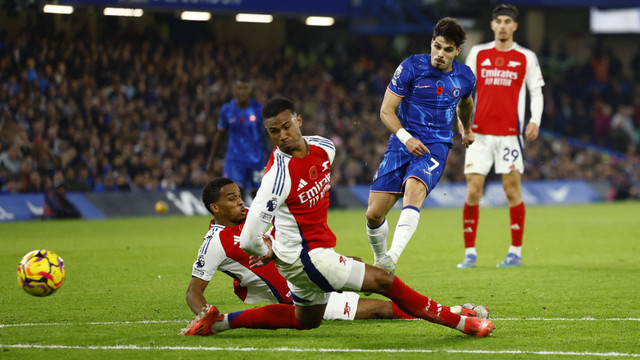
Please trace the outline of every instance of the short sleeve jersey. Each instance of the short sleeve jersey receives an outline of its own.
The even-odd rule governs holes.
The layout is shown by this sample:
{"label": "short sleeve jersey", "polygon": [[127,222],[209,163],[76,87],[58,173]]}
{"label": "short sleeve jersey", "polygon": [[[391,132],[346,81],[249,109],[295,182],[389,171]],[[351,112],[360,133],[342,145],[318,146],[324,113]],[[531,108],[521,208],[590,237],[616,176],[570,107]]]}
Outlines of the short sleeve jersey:
{"label": "short sleeve jersey", "polygon": [[210,228],[204,239],[192,268],[192,276],[199,278],[206,281],[210,281],[217,270],[221,271],[234,279],[234,292],[245,303],[252,304],[264,301],[272,303],[292,303],[291,295],[286,280],[280,275],[273,262],[261,267],[251,269],[249,263],[249,255],[239,248],[239,239],[243,224],[237,226],[227,227],[216,225],[212,221]]}
{"label": "short sleeve jersey", "polygon": [[236,105],[238,100],[234,99],[222,106],[218,127],[228,132],[227,135],[229,142],[227,149],[226,161],[232,161],[244,163],[263,163],[264,159],[264,148],[263,121],[261,114],[262,104],[251,98],[250,103],[246,108],[240,108]]}
{"label": "short sleeve jersey", "polygon": [[272,247],[277,257],[284,262],[292,263],[309,251],[316,248],[335,248],[336,238],[326,222],[329,205],[329,196],[331,165],[335,155],[335,146],[330,140],[317,136],[304,137],[309,147],[309,154],[303,158],[296,158],[282,152],[276,147],[272,153],[266,167],[261,187],[253,201],[248,216],[255,216],[266,222],[272,221],[275,228],[275,240]]}
{"label": "short sleeve jersey", "polygon": [[533,88],[544,86],[544,81],[536,55],[530,50],[522,47],[515,43],[509,51],[500,51],[495,48],[495,41],[474,46],[469,52],[466,63],[473,71],[477,78],[475,113],[472,128],[474,132],[482,134],[504,136],[522,134],[524,125],[525,107],[525,83],[530,92]]}
{"label": "short sleeve jersey", "polygon": [[[475,86],[475,77],[470,68],[454,59],[452,71],[444,73],[434,68],[431,64],[431,55],[420,54],[408,57],[397,68],[388,86],[388,90],[398,96],[403,98],[399,105],[398,116],[403,127],[414,136],[426,144],[433,143],[452,143],[453,134],[452,123],[456,116],[456,108],[460,98],[465,98],[471,96]],[[393,133],[388,146],[404,146]]]}

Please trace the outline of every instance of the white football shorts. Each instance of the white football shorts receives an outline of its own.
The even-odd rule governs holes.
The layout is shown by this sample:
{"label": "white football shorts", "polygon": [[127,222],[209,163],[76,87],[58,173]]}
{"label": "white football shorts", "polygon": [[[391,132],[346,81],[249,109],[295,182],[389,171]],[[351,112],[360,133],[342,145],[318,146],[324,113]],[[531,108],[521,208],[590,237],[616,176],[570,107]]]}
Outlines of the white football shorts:
{"label": "white football shorts", "polygon": [[335,292],[330,293],[330,297],[323,317],[324,320],[354,320],[357,310],[360,297],[359,293],[345,291],[341,293]]}
{"label": "white football shorts", "polygon": [[475,134],[475,142],[466,150],[465,161],[464,174],[481,174],[487,176],[493,164],[496,174],[507,174],[515,170],[519,171],[521,175],[524,171],[523,151],[522,140],[520,136],[499,136],[480,134]]}
{"label": "white football shorts", "polygon": [[329,301],[330,293],[334,291],[360,291],[365,276],[365,264],[337,253],[333,248],[316,248],[303,255],[290,265],[275,258],[275,263],[279,271],[285,278],[292,293],[293,300],[296,305],[307,306],[321,304],[325,304]]}

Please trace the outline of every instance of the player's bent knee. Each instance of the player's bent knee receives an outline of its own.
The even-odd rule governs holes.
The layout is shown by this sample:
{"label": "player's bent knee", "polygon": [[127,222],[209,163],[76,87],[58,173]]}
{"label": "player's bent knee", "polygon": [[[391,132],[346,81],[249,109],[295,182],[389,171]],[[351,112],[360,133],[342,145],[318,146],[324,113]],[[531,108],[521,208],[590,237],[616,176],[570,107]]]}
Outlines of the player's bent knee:
{"label": "player's bent knee", "polygon": [[378,211],[371,208],[368,208],[366,212],[366,217],[368,225],[373,228],[380,226],[384,220],[384,219],[386,215],[381,212]]}

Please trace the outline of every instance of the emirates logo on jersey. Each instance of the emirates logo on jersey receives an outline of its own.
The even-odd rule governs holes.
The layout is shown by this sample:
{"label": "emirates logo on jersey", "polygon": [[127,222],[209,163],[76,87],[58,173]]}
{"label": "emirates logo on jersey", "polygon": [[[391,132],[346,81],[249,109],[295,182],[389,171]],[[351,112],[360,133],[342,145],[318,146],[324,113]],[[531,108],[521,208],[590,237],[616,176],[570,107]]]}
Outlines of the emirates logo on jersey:
{"label": "emirates logo on jersey", "polygon": [[318,172],[316,166],[312,166],[309,170],[309,176],[311,180],[316,180],[318,176]]}

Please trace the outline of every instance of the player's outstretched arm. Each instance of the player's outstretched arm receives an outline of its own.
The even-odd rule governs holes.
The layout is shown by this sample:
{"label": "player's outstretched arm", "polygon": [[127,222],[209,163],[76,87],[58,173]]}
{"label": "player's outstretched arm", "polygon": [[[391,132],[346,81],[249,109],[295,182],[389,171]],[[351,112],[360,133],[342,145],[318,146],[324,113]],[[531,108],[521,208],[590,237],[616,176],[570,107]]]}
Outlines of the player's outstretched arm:
{"label": "player's outstretched arm", "polygon": [[192,277],[187,290],[186,295],[186,301],[191,309],[196,315],[200,313],[207,304],[207,301],[204,295],[204,292],[209,282],[196,277]]}

